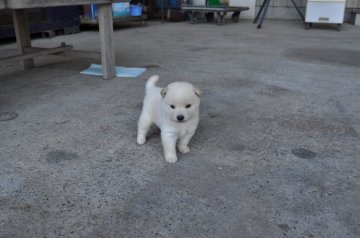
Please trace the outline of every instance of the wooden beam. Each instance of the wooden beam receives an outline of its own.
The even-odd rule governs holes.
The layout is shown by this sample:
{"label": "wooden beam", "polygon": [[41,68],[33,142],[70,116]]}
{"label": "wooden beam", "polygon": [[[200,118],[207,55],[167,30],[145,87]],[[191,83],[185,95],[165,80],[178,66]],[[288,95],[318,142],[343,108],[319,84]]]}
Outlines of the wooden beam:
{"label": "wooden beam", "polygon": [[[30,37],[29,28],[26,11],[25,9],[20,9],[16,10],[13,10],[13,18],[15,31],[18,50],[19,54],[23,54],[24,52],[24,48],[27,47],[31,47],[31,41]],[[22,66],[24,69],[28,69],[33,67],[34,65],[33,59],[30,58],[22,60]]]}
{"label": "wooden beam", "polygon": [[62,46],[48,49],[26,48],[23,49],[24,52],[29,52],[29,53],[13,56],[2,58],[0,58],[0,64],[23,60],[24,61],[31,59],[35,58],[33,57],[43,56],[51,54],[54,54],[70,50],[74,47],[70,45],[66,45],[68,46]]}
{"label": "wooden beam", "polygon": [[64,6],[78,5],[89,4],[110,4],[116,2],[128,2],[128,0],[7,0],[7,7],[13,9],[35,8],[42,7]]}
{"label": "wooden beam", "polygon": [[115,78],[115,55],[113,37],[113,27],[112,8],[112,4],[102,4],[98,6],[98,11],[99,31],[100,39],[101,59],[103,74],[103,79],[110,79]]}
{"label": "wooden beam", "polygon": [[112,1],[110,0],[7,0],[7,6],[8,8],[17,9],[31,8],[46,7],[60,6],[75,5],[90,4],[95,3],[93,4],[104,3],[108,3]]}

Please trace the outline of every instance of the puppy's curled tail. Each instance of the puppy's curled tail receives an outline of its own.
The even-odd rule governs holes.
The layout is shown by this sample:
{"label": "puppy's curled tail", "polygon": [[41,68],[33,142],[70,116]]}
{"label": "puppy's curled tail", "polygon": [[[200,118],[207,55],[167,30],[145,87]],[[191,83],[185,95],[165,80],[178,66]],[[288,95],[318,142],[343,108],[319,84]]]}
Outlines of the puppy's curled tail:
{"label": "puppy's curled tail", "polygon": [[156,84],[159,79],[159,76],[158,75],[154,75],[150,77],[147,81],[146,85],[146,89],[148,89],[154,87],[155,87]]}

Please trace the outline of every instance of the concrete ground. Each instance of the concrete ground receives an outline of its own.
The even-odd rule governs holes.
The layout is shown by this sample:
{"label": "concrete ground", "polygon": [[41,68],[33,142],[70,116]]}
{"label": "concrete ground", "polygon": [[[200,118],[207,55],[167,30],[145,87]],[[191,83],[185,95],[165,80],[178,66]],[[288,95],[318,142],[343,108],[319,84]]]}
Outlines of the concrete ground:
{"label": "concrete ground", "polygon": [[[329,27],[317,27],[307,32],[299,21],[266,21],[263,29],[259,30],[249,21],[242,21],[236,24],[230,23],[220,27],[215,24],[202,23],[198,24],[149,22],[148,26],[121,28],[115,31],[117,65],[148,68],[139,78],[119,78],[107,82],[98,77],[78,74],[96,60],[71,58],[43,57],[36,60],[38,67],[27,71],[20,71],[18,64],[0,65],[0,237],[260,237],[340,237],[360,237],[360,27],[345,25],[340,33]],[[180,156],[177,164],[167,164],[164,159],[158,130],[153,128],[145,145],[136,145],[136,123],[141,110],[145,80],[154,73],[161,76],[160,87],[177,80],[190,81],[202,89],[201,120],[198,130],[190,144],[191,152]],[[33,46],[58,46],[63,40],[77,49],[98,50],[99,43],[97,30],[89,30],[79,34],[56,37],[52,39],[34,39]],[[16,53],[14,42],[0,45],[1,56]]]}

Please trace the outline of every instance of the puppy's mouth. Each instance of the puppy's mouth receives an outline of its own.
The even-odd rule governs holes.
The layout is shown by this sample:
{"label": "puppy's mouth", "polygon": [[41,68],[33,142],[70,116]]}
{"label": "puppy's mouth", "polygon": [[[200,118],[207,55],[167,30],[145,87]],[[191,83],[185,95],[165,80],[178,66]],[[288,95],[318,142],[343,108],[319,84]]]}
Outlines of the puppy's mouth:
{"label": "puppy's mouth", "polygon": [[187,122],[187,119],[183,118],[185,119],[178,120],[180,119],[176,119],[176,122],[180,123],[184,123]]}

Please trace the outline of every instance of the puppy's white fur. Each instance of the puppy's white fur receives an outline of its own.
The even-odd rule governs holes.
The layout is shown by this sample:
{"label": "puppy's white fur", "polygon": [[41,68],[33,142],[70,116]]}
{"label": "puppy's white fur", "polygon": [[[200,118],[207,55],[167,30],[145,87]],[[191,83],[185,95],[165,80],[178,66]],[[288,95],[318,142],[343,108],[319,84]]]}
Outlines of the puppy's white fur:
{"label": "puppy's white fur", "polygon": [[137,144],[144,144],[146,141],[146,135],[152,123],[156,124],[161,130],[161,136],[166,162],[173,163],[177,162],[176,146],[180,152],[185,153],[191,152],[190,151],[188,144],[194,134],[199,122],[200,91],[191,84],[186,82],[175,82],[170,84],[164,89],[155,86],[160,76],[154,75],[147,80],[143,108],[138,123],[138,127]]}

